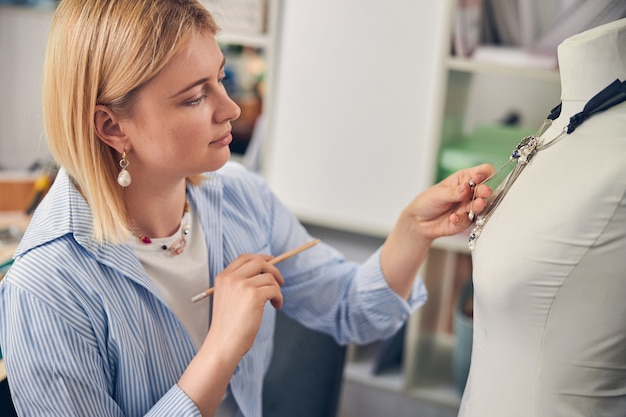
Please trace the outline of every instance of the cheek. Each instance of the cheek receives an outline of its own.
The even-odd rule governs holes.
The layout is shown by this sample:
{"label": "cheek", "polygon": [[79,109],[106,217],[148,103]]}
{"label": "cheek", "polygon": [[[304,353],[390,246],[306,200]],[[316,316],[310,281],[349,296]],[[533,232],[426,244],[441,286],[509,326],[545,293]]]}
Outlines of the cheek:
{"label": "cheek", "polygon": [[208,111],[203,111],[200,109],[195,109],[197,110],[184,119],[180,119],[176,124],[176,128],[170,129],[170,134],[175,136],[182,142],[186,143],[191,146],[195,146],[202,145],[207,146],[211,140],[215,129],[212,124]]}
{"label": "cheek", "polygon": [[200,152],[207,147],[211,140],[211,120],[207,110],[203,109],[170,109],[163,111],[155,109],[148,117],[142,117],[137,120],[137,134],[141,136],[140,141],[144,147],[144,151],[159,159],[184,155],[189,156],[195,152]]}
{"label": "cheek", "polygon": [[169,129],[165,134],[172,139],[172,143],[179,148],[185,148],[189,150],[192,148],[196,150],[207,145],[209,141],[209,127],[189,124],[183,124],[173,129]]}

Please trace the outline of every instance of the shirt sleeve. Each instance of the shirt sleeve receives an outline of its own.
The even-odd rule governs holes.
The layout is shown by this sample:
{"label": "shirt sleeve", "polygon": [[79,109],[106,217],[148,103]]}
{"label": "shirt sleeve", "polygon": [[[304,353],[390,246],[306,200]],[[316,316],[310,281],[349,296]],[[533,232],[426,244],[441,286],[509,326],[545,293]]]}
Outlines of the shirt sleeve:
{"label": "shirt sleeve", "polygon": [[[416,277],[412,292],[408,300],[399,297],[389,286],[382,272],[380,261],[380,248],[362,264],[347,261],[341,253],[323,242],[278,265],[286,282],[282,289],[284,298],[284,312],[306,326],[332,335],[338,343],[365,343],[389,337],[399,329],[413,311],[423,305],[427,297],[426,289],[421,279]],[[270,235],[273,253],[279,254],[313,239],[299,221],[262,182],[254,187],[265,194],[266,208],[269,212]]]}
{"label": "shirt sleeve", "polygon": [[[42,298],[13,285],[5,278],[1,284],[0,311],[0,336],[13,402],[19,416],[86,416],[121,417],[125,415],[113,398],[115,388],[115,369],[103,355],[94,337],[90,336],[91,330],[81,325],[81,321],[56,309]],[[195,405],[178,386],[174,384],[149,410],[139,410],[133,415],[199,417],[200,413]],[[138,379],[135,386],[144,386],[150,382]],[[130,391],[125,395],[134,395]],[[145,404],[144,400],[136,402]]]}

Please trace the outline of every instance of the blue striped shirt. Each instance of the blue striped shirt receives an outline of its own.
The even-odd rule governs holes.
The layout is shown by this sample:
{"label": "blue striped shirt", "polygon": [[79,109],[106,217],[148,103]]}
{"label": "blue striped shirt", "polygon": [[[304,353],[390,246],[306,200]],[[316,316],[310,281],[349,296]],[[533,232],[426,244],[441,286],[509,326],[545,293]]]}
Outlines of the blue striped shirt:
{"label": "blue striped shirt", "polygon": [[[0,313],[0,339],[14,402],[20,416],[200,416],[198,409],[176,384],[196,352],[194,344],[181,323],[162,299],[156,287],[128,245],[97,244],[90,236],[92,213],[64,170],[60,171],[51,189],[38,208],[16,253],[16,260],[1,284]],[[378,252],[361,265],[348,262],[334,249],[322,243],[280,264],[280,269],[286,281],[283,288],[285,313],[310,327],[330,334],[340,343],[364,343],[392,335],[414,309],[427,299],[423,283],[418,279],[408,302],[397,296],[388,286],[381,272]],[[200,186],[188,186],[189,200],[197,212],[207,244],[210,275],[207,279],[207,287],[212,285],[212,278],[241,253],[280,254],[310,240],[311,236],[275,197],[260,177],[233,163],[229,163]],[[251,350],[243,357],[230,381],[230,389],[242,415],[248,417],[261,417],[262,381],[271,357],[275,312],[268,302],[261,325]]]}

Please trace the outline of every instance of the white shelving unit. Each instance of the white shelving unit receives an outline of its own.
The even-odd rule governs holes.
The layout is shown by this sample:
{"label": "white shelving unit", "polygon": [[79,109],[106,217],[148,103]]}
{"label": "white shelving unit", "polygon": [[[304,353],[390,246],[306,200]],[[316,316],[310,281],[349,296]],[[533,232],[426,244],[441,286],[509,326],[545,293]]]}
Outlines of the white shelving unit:
{"label": "white shelving unit", "polygon": [[471,74],[496,74],[512,76],[530,79],[543,80],[554,83],[558,83],[560,79],[558,72],[555,70],[540,68],[513,66],[508,66],[504,64],[500,64],[483,62],[478,62],[470,59],[450,57],[447,62],[447,66],[450,71],[454,71]]}
{"label": "white shelving unit", "polygon": [[28,7],[9,5],[0,5],[0,64],[2,75],[0,79],[0,149],[0,168],[7,170],[24,170],[36,161],[45,161],[48,157],[48,148],[44,138],[41,105],[41,76],[48,31],[53,12],[51,7]]}
{"label": "white shelving unit", "polygon": [[[263,68],[263,80],[264,88],[262,100],[262,114],[265,119],[269,118],[273,108],[272,103],[274,87],[276,54],[278,37],[277,36],[278,22],[281,4],[281,0],[203,0],[203,4],[212,12],[215,19],[222,30],[217,37],[219,43],[223,46],[234,46],[252,48],[262,50]],[[260,131],[253,134],[258,135],[257,141],[264,141],[268,134],[268,123],[262,123]],[[243,155],[234,152],[231,159],[243,161]]]}
{"label": "white shelving unit", "polygon": [[[416,2],[412,0],[398,0],[389,5],[374,1],[301,0],[285,3],[281,9],[279,55],[275,70],[280,78],[275,87],[270,139],[265,149],[263,175],[282,201],[304,221],[338,229],[383,236],[389,233],[399,212],[420,191],[432,183],[436,151],[436,116],[438,106],[433,106],[440,94],[439,83],[445,48],[445,2]],[[415,41],[428,37],[428,42]]]}

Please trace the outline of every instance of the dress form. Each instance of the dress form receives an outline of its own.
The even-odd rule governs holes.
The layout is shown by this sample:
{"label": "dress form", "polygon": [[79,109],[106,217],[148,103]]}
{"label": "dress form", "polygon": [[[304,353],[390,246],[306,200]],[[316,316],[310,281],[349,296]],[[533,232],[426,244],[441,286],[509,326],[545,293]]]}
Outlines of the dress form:
{"label": "dress form", "polygon": [[559,71],[561,83],[561,94],[562,108],[560,117],[553,124],[552,130],[546,136],[551,137],[560,131],[568,123],[571,116],[581,111],[588,100],[617,78],[626,82],[626,19],[620,19],[568,38],[559,45],[558,52]]}
{"label": "dress form", "polygon": [[[626,414],[626,242],[626,102],[592,117],[553,146],[538,152],[513,185],[485,227],[473,253],[474,305],[474,336],[471,368],[460,410],[461,417],[562,417],[593,416],[622,417]],[[562,91],[562,112],[543,136],[547,141],[557,136],[573,115],[581,110],[589,99],[616,79],[626,80],[626,18],[573,36],[562,43],[558,50]]]}

